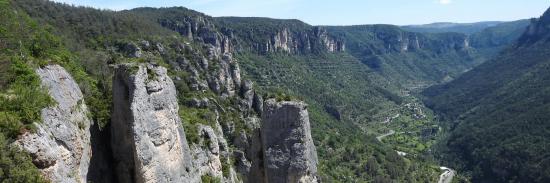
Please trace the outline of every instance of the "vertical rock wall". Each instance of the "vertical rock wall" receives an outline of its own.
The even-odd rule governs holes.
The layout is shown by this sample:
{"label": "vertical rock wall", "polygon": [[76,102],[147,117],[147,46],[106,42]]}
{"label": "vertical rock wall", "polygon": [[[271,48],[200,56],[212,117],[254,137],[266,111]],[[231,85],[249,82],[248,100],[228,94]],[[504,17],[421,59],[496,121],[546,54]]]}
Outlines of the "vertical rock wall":
{"label": "vertical rock wall", "polygon": [[178,113],[178,106],[175,87],[172,81],[168,76],[165,68],[151,65],[128,65],[119,65],[116,70],[113,82],[113,97],[114,103],[111,128],[112,134],[111,140],[119,182],[198,182],[199,178],[192,173],[193,167],[189,149]]}
{"label": "vertical rock wall", "polygon": [[265,178],[265,182],[274,183],[317,182],[317,156],[315,147],[312,140],[308,113],[306,104],[302,102],[286,101],[278,102],[274,99],[270,99],[265,102],[264,109],[262,115],[261,135],[263,148]]}
{"label": "vertical rock wall", "polygon": [[[201,182],[201,176],[207,175],[219,178],[224,182],[317,182],[317,154],[311,137],[308,113],[305,104],[301,102],[277,102],[272,99],[265,102],[254,90],[252,82],[240,80],[240,73],[235,71],[227,82],[234,84],[229,88],[238,88],[231,93],[240,99],[239,108],[247,114],[254,110],[263,116],[261,120],[254,115],[246,117],[245,123],[252,130],[248,135],[244,130],[232,141],[239,149],[230,149],[220,124],[218,112],[214,126],[199,125],[200,143],[189,147],[178,113],[179,109],[176,89],[165,68],[149,64],[125,64],[117,66],[113,79],[113,109],[109,135],[94,138],[97,144],[110,143],[111,148],[102,149],[98,147],[101,163],[90,166],[91,153],[90,127],[92,122],[88,117],[88,111],[78,85],[62,67],[55,65],[36,70],[42,80],[42,84],[58,104],[42,111],[43,122],[37,125],[38,129],[36,133],[25,133],[14,143],[31,154],[34,163],[41,171],[46,179],[55,182],[64,182],[111,181],[111,175],[103,179],[97,170],[88,175],[88,169],[102,167],[107,171],[112,169],[117,182]],[[223,163],[237,160],[234,164]],[[227,92],[219,95],[228,97]],[[237,171],[244,177],[237,177]],[[229,138],[233,132],[228,131]],[[236,64],[233,69],[239,69]],[[110,155],[112,149],[112,160]]]}
{"label": "vertical rock wall", "polygon": [[83,96],[77,84],[67,71],[58,65],[50,65],[43,68],[37,69],[36,72],[40,77],[43,86],[57,103],[53,106],[41,110],[42,122],[36,124],[37,128],[36,133],[26,132],[14,143],[30,154],[34,163],[39,169],[44,177],[52,182],[87,182],[88,168],[91,154],[90,141],[90,133],[89,129],[92,122],[87,115],[89,112],[84,102]]}

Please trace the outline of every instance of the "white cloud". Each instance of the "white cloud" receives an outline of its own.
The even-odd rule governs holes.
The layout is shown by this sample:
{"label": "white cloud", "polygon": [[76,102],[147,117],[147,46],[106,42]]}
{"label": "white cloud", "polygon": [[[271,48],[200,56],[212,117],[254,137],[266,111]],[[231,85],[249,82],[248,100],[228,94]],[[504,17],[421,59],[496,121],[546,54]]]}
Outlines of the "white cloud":
{"label": "white cloud", "polygon": [[446,5],[452,3],[452,0],[439,0],[438,2],[441,4]]}

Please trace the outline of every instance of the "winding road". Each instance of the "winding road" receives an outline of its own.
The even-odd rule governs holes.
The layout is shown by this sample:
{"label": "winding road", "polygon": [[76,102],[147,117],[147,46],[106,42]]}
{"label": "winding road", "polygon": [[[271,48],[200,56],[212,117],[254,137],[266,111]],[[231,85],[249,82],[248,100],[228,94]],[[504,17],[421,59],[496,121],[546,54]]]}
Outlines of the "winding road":
{"label": "winding road", "polygon": [[381,142],[383,138],[384,138],[391,135],[395,134],[395,131],[394,130],[390,130],[388,133],[380,135],[376,137],[378,141],[380,141]]}

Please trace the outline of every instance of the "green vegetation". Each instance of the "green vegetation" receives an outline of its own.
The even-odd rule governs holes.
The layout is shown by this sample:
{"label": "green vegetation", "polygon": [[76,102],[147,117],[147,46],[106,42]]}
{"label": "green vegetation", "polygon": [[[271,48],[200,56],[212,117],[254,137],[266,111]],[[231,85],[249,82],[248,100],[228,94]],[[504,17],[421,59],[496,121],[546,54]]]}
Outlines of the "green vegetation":
{"label": "green vegetation", "polygon": [[503,23],[498,21],[483,21],[485,22],[465,23],[455,23],[445,22],[428,24],[420,25],[415,25],[401,26],[402,29],[413,32],[432,33],[438,33],[453,32],[466,34],[468,35],[475,34]]}
{"label": "green vegetation", "polygon": [[547,27],[550,23],[550,16],[548,12],[538,21],[533,23],[535,27],[541,27],[537,33],[525,33],[515,45],[502,52],[498,57],[481,65],[466,73],[454,81],[447,84],[430,88],[423,93],[426,97],[426,103],[444,118],[450,132],[447,138],[440,144],[438,156],[463,171],[469,171],[473,181],[508,182],[550,182],[550,155],[548,151],[550,134],[549,112],[550,106],[550,63],[548,59],[550,55],[548,40],[550,33]]}
{"label": "green vegetation", "polygon": [[40,86],[40,79],[34,70],[49,64],[59,64],[66,68],[77,81],[82,89],[88,105],[92,112],[91,116],[101,124],[105,124],[109,120],[110,110],[110,102],[98,89],[96,80],[89,77],[78,63],[76,58],[65,49],[59,38],[52,33],[52,28],[40,25],[26,14],[14,6],[12,1],[2,0],[0,4],[0,47],[2,51],[0,55],[0,63],[2,67],[0,74],[0,119],[0,136],[2,136],[1,150],[2,156],[1,168],[3,173],[0,180],[10,182],[41,182],[38,172],[26,154],[18,151],[9,145],[17,135],[34,129],[33,123],[41,121],[41,110],[46,107],[56,105],[52,98],[48,94],[47,90]]}
{"label": "green vegetation", "polygon": [[201,179],[202,183],[221,183],[221,179],[218,177],[213,177],[209,175],[204,175],[200,177],[202,178]]}
{"label": "green vegetation", "polygon": [[418,101],[412,97],[408,97],[406,100],[408,103],[402,105],[402,107],[395,111],[396,115],[386,118],[385,123],[374,124],[368,129],[375,130],[373,133],[382,134],[386,133],[391,130],[396,132],[392,135],[385,137],[382,141],[393,146],[395,150],[406,153],[406,157],[419,157],[424,155],[429,148],[438,140],[440,133],[438,122],[433,114]]}
{"label": "green vegetation", "polygon": [[[203,44],[189,39],[186,24],[196,23],[202,29],[193,35],[207,43],[216,44],[220,35],[232,35],[230,41],[246,78],[255,81],[256,88],[266,97],[283,101],[299,99],[308,103],[314,139],[320,159],[319,169],[323,182],[436,182],[439,172],[431,152],[442,137],[437,117],[415,97],[417,91],[433,84],[448,82],[497,53],[518,36],[524,22],[512,23],[487,29],[471,36],[471,47],[465,43],[466,35],[457,33],[426,34],[403,31],[399,27],[383,25],[339,27],[324,27],[333,38],[346,41],[347,52],[327,53],[315,44],[312,52],[293,54],[279,52],[271,54],[257,53],[257,45],[271,40],[273,35],[286,28],[293,35],[315,35],[320,30],[297,20],[280,20],[260,18],[212,17],[184,8],[143,8],[117,12],[65,5],[39,0],[19,0],[10,2],[1,0],[0,47],[3,51],[0,55],[0,132],[5,135],[7,144],[22,131],[32,129],[32,123],[40,121],[40,109],[53,104],[45,91],[39,87],[39,80],[32,70],[48,64],[59,64],[66,68],[80,85],[93,118],[101,128],[107,127],[110,120],[112,64],[131,62],[159,64],[168,68],[177,88],[181,116],[187,139],[193,143],[200,143],[199,125],[213,125],[218,116],[223,125],[233,124],[234,132],[250,132],[243,119],[248,115],[257,115],[250,111],[242,111],[234,97],[221,97],[211,91],[194,91],[190,89],[191,72],[174,62],[191,61],[191,65],[209,53]],[[458,125],[448,124],[444,130],[455,129],[448,137],[449,148],[460,153],[443,159],[468,159],[464,165],[450,164],[454,167],[473,168],[472,177],[499,175],[518,181],[544,181],[545,171],[524,172],[533,169],[547,170],[547,154],[543,152],[549,132],[544,123],[547,118],[547,76],[548,65],[543,58],[548,58],[544,45],[532,52],[518,52],[500,57],[506,64],[484,64],[470,73],[443,87],[434,87],[426,92],[431,98],[425,101],[447,120],[463,122]],[[26,161],[20,164],[30,171],[35,171],[24,154],[9,151],[8,159]],[[219,68],[219,60],[210,60],[208,69],[198,71],[201,78],[206,79]],[[132,44],[140,45],[144,50],[141,58],[129,58],[127,47]],[[517,174],[488,173],[490,167],[502,167],[511,166]],[[189,105],[191,100],[204,98],[209,100],[208,108]],[[232,161],[222,161],[224,177],[228,175]],[[379,141],[375,137],[391,130],[397,132]],[[202,182],[221,182],[219,178],[202,176]],[[505,71],[489,76],[481,73],[489,73],[493,70]],[[154,47],[157,43],[165,46],[164,52]],[[525,157],[534,159],[525,163],[517,163]],[[150,43],[150,48],[141,45],[145,39]],[[499,146],[484,144],[484,140],[489,140]],[[406,152],[406,156],[399,156],[395,151]],[[525,137],[513,134],[533,133]],[[536,147],[525,147],[530,144],[543,144]],[[518,103],[514,98],[529,99]],[[520,125],[514,122],[526,120]],[[3,150],[12,148],[2,145]],[[415,48],[415,39],[420,42]],[[521,58],[527,61],[516,62]],[[404,47],[405,40],[410,43]],[[384,123],[389,117],[391,122]],[[236,134],[224,134],[230,137]]]}
{"label": "green vegetation", "polygon": [[224,158],[220,161],[222,161],[222,173],[224,177],[230,177],[230,168],[235,164],[233,159],[231,158],[227,159],[229,158]]}
{"label": "green vegetation", "polygon": [[[275,54],[271,54],[263,56],[254,54],[242,54],[237,56],[246,76],[256,81],[257,89],[267,94],[268,98],[279,98],[283,101],[286,95],[294,96],[308,103],[313,138],[315,142],[320,160],[319,168],[323,180],[344,182],[366,180],[374,180],[380,182],[396,181],[411,182],[433,182],[437,177],[437,169],[430,168],[429,164],[436,163],[425,160],[420,160],[425,150],[418,152],[418,156],[408,159],[400,157],[392,148],[397,147],[393,144],[387,145],[378,142],[374,136],[365,134],[358,126],[368,129],[372,127],[378,129],[387,128],[386,125],[375,126],[393,111],[401,109],[404,101],[402,97],[390,91],[398,91],[397,86],[392,86],[368,67],[348,54],[341,53],[333,55],[298,55],[294,56]],[[426,119],[420,126],[434,123]],[[327,110],[327,106],[332,106],[334,110]],[[425,142],[416,141],[421,145]]]}
{"label": "green vegetation", "polygon": [[0,101],[0,132],[7,135],[9,138],[13,138],[25,130],[35,129],[33,123],[41,121],[41,109],[54,104],[54,102],[47,93],[45,89],[40,86],[40,80],[32,68],[18,58],[14,58],[9,65],[7,73],[12,76],[8,76],[7,81],[11,81],[6,88],[1,94]]}
{"label": "green vegetation", "polygon": [[330,34],[341,38],[346,41],[346,48],[350,54],[391,82],[397,83],[406,88],[422,88],[437,83],[447,81],[461,74],[465,70],[469,69],[485,60],[483,54],[479,54],[472,48],[468,47],[465,43],[467,36],[463,34],[455,33],[443,33],[433,34],[408,32],[400,29],[399,27],[390,25],[360,25],[362,26],[326,27]]}
{"label": "green vegetation", "polygon": [[39,29],[38,25],[25,15],[14,11],[11,7],[10,1],[0,0],[0,48],[2,51],[0,54],[0,125],[0,181],[5,182],[44,182],[39,176],[39,172],[32,163],[29,155],[10,145],[16,136],[22,133],[35,128],[33,123],[41,121],[40,110],[55,103],[44,89],[40,85],[40,79],[33,70],[44,64],[49,60],[55,59],[55,45],[51,42],[53,38],[46,31]]}
{"label": "green vegetation", "polygon": [[199,138],[200,138],[198,130],[198,125],[200,124],[212,126],[215,122],[215,114],[209,110],[208,109],[192,108],[193,107],[180,106],[180,116],[183,122],[184,129],[186,129],[186,136],[188,141],[199,144]]}
{"label": "green vegetation", "polygon": [[28,154],[22,152],[17,148],[10,145],[8,139],[5,138],[4,135],[0,134],[0,182],[21,182],[19,183],[28,182],[33,182],[37,183],[48,182],[41,178],[40,173],[32,163],[31,158]]}

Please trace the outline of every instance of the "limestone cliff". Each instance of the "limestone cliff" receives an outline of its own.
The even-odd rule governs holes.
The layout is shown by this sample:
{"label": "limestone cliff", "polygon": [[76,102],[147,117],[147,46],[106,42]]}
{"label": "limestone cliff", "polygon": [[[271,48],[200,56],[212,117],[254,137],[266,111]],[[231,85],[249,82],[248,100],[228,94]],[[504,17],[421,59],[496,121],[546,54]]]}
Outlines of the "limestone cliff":
{"label": "limestone cliff", "polygon": [[194,41],[199,43],[203,43],[210,46],[210,49],[218,55],[230,53],[234,50],[231,41],[232,35],[229,33],[227,34],[222,31],[219,31],[212,18],[206,15],[183,8],[174,8],[174,11],[179,11],[183,14],[190,14],[187,16],[179,17],[175,19],[168,16],[170,15],[159,15],[158,23],[162,26],[175,31],[187,38]]}
{"label": "limestone cliff", "polygon": [[306,104],[302,102],[298,102],[288,101],[278,102],[274,99],[270,99],[265,102],[262,118],[261,133],[263,149],[265,178],[265,182],[272,183],[282,183],[286,182],[290,183],[301,182],[317,182],[317,163],[318,161],[315,147],[312,139],[308,113]]}
{"label": "limestone cliff", "polygon": [[[251,50],[263,54],[277,52],[282,52],[294,54],[301,54],[317,52],[340,52],[345,51],[345,45],[344,41],[332,37],[324,28],[308,25],[302,22],[294,20],[277,20],[269,19],[265,21],[261,18],[254,18],[244,19],[237,17],[220,17],[214,18],[200,13],[185,9],[177,8],[172,10],[189,16],[174,18],[167,15],[159,15],[157,21],[162,26],[175,31],[191,40],[202,43],[208,46],[210,50],[220,56],[226,54],[247,50]],[[250,27],[247,21],[252,21],[259,24],[258,26]],[[270,21],[275,21],[276,26],[271,25]]]}
{"label": "limestone cliff", "polygon": [[35,124],[37,128],[36,133],[28,132],[21,135],[15,143],[30,154],[34,163],[39,169],[44,177],[51,182],[67,182],[71,183],[76,182],[86,183],[91,154],[90,141],[90,133],[89,129],[92,122],[88,117],[89,112],[83,98],[83,95],[74,79],[60,65],[51,65],[37,69],[36,72],[40,77],[42,85],[56,102],[56,105],[41,110],[42,122]]}
{"label": "limestone cliff", "polygon": [[[233,34],[236,30],[219,30],[211,22],[211,18],[197,16],[186,20],[189,24],[159,21],[162,25],[176,30],[187,38],[171,41],[137,39],[126,42],[121,41],[109,46],[110,50],[131,61],[136,60],[147,62],[115,65],[112,86],[112,100],[111,123],[104,129],[90,128],[91,123],[82,94],[75,81],[59,66],[48,66],[37,71],[43,80],[43,84],[59,104],[43,111],[44,123],[38,125],[37,133],[24,133],[17,143],[32,155],[34,162],[43,172],[45,177],[53,182],[195,182],[208,180],[227,182],[317,182],[316,170],[317,158],[311,137],[305,104],[297,102],[265,103],[262,96],[255,90],[252,81],[242,79],[239,63],[232,55],[233,48],[245,48]],[[309,26],[306,31],[284,28],[269,39],[274,50],[292,53],[308,53],[318,49],[332,52],[344,50],[343,43],[336,41],[326,31]],[[170,67],[166,68],[153,64],[156,60],[151,58],[160,58]],[[288,126],[277,126],[278,122],[294,125]],[[277,138],[269,139],[264,137],[280,134]],[[289,115],[288,118],[276,119],[281,115]],[[168,75],[169,68],[174,81]],[[260,117],[267,110],[266,116]],[[236,42],[235,47],[229,43]],[[183,125],[188,134],[184,132]]]}
{"label": "limestone cliff", "polygon": [[193,164],[190,155],[190,151],[178,113],[178,106],[175,87],[172,81],[168,76],[165,68],[149,64],[147,65],[121,65],[116,69],[113,81],[113,95],[114,103],[111,128],[112,134],[111,140],[117,175],[119,182],[198,182],[198,177],[192,173]]}
{"label": "limestone cliff", "polygon": [[281,51],[283,52],[296,54],[299,53],[309,53],[322,50],[330,52],[338,52],[345,51],[345,46],[344,42],[335,39],[329,36],[326,30],[322,28],[316,27],[311,28],[310,30],[298,31],[292,32],[288,27],[284,27],[282,30],[275,32],[268,41],[264,44],[260,44],[256,47],[260,53],[267,53]]}
{"label": "limestone cliff", "polygon": [[429,51],[438,54],[442,53],[467,51],[467,50],[471,49],[469,37],[466,35],[458,33],[447,33],[429,34],[405,31],[396,26],[390,25],[358,25],[356,26],[332,26],[322,27],[328,30],[328,34],[337,39],[345,40],[346,44],[346,48],[351,53],[359,54],[364,56],[371,55],[380,55],[397,53],[418,52]]}
{"label": "limestone cliff", "polygon": [[[168,75],[166,68],[150,64],[122,64],[116,66],[113,81],[113,108],[110,129],[110,136],[105,134],[94,140],[99,144],[110,143],[109,148],[95,149],[94,156],[103,156],[99,166],[108,167],[104,171],[113,170],[116,180],[112,180],[111,176],[100,178],[97,170],[90,170],[96,173],[92,176],[88,175],[88,169],[96,166],[91,166],[92,147],[90,140],[90,127],[92,123],[88,116],[88,111],[78,85],[61,66],[49,66],[37,70],[44,85],[58,104],[42,111],[44,122],[37,124],[38,129],[36,133],[25,133],[15,143],[31,154],[34,163],[42,172],[45,178],[53,182],[86,182],[90,181],[115,182],[200,182],[203,177],[213,177],[224,182],[317,182],[317,158],[310,132],[309,120],[306,105],[301,102],[277,102],[272,99],[264,102],[261,96],[255,92],[251,81],[243,81],[239,84],[238,95],[228,96],[237,98],[234,108],[220,106],[214,98],[198,99],[189,105],[199,108],[213,107],[216,116],[208,125],[198,124],[197,129],[199,142],[188,144],[179,114],[178,95],[174,84]],[[236,121],[220,118],[227,110],[239,110],[245,127],[236,132]],[[237,72],[233,77],[241,77]],[[262,119],[257,116],[263,113]]]}

